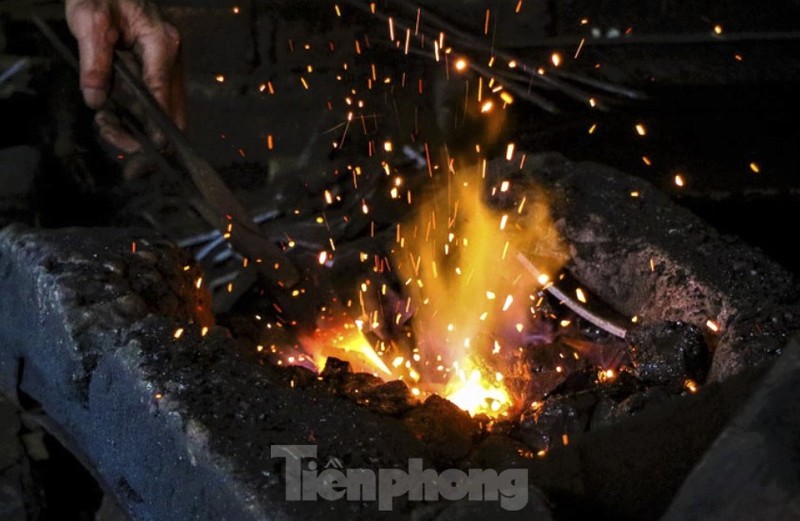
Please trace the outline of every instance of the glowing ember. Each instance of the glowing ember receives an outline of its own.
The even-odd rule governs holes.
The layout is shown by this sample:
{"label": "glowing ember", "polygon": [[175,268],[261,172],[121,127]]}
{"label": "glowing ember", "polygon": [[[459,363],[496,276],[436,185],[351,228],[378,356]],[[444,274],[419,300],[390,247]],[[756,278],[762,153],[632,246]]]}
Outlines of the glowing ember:
{"label": "glowing ember", "polygon": [[456,371],[455,376],[448,384],[445,393],[446,397],[457,406],[473,415],[480,414],[485,414],[489,416],[496,416],[506,411],[512,404],[511,397],[501,383],[502,379],[496,376],[495,382],[481,373],[481,370],[474,369],[460,369]]}

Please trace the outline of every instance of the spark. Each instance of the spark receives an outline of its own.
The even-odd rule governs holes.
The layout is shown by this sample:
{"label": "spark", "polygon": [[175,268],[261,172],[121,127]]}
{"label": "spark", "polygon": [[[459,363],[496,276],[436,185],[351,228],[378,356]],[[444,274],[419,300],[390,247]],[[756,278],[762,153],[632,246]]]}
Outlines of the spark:
{"label": "spark", "polygon": [[574,59],[578,59],[578,58],[585,43],[585,38],[582,38],[575,53],[574,58]]}
{"label": "spark", "polygon": [[585,304],[587,302],[586,297],[582,289],[577,287],[576,292],[576,296],[577,298],[580,302]]}
{"label": "spark", "polygon": [[759,165],[755,162],[751,162],[749,165],[750,169],[752,172],[757,174],[760,173],[761,170]]}
{"label": "spark", "polygon": [[635,126],[635,130],[639,136],[644,136],[648,133],[647,132],[645,125],[641,123],[637,123]]}
{"label": "spark", "polygon": [[684,187],[685,185],[685,181],[681,174],[677,174],[676,176],[675,174],[674,182],[677,187]]}
{"label": "spark", "polygon": [[713,321],[709,319],[706,323],[706,327],[715,333],[719,332],[720,329],[718,324]]}
{"label": "spark", "polygon": [[508,219],[508,215],[506,214],[504,214],[501,218],[499,229],[502,230],[500,231],[504,230],[507,224]]}
{"label": "spark", "polygon": [[614,380],[616,375],[614,369],[605,369],[607,370],[602,370],[598,372],[598,382],[603,383],[610,382]]}
{"label": "spark", "polygon": [[562,62],[562,58],[560,54],[561,53],[555,52],[551,54],[551,60],[552,64],[556,67],[559,67]]}
{"label": "spark", "polygon": [[184,333],[184,328],[179,328],[177,329],[176,329],[173,335],[173,336],[176,340],[181,338],[181,337]]}
{"label": "spark", "polygon": [[460,58],[455,61],[454,67],[456,71],[462,72],[466,70],[468,66],[467,62],[464,58]]}
{"label": "spark", "polygon": [[507,145],[506,156],[506,160],[510,161],[512,160],[514,155],[515,145],[514,143],[510,143]]}

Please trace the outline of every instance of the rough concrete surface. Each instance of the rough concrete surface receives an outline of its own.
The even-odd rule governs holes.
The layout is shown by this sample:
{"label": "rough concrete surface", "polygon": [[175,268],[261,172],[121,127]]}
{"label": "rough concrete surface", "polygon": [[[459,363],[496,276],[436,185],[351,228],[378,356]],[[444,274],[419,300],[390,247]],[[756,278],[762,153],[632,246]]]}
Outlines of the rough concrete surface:
{"label": "rough concrete surface", "polygon": [[[525,168],[531,178],[547,193],[555,226],[569,249],[568,271],[603,301],[628,317],[638,316],[639,323],[684,322],[702,329],[714,350],[709,379],[719,381],[747,368],[764,362],[778,354],[794,332],[800,330],[800,294],[792,275],[756,249],[733,237],[723,236],[645,181],[596,163],[572,163],[556,153],[528,157]],[[519,176],[517,165],[497,159],[494,175]],[[719,327],[718,333],[709,328],[709,320]]]}
{"label": "rough concrete surface", "polygon": [[[178,249],[146,231],[108,229],[36,231],[14,226],[0,232],[0,387],[6,395],[38,401],[59,436],[91,464],[102,483],[134,520],[353,519],[433,518],[452,503],[412,504],[400,497],[392,512],[378,512],[376,502],[339,501],[285,502],[283,459],[269,457],[271,444],[317,444],[320,462],[335,456],[348,468],[407,468],[409,456],[428,460],[424,444],[398,419],[381,415],[317,389],[290,386],[285,371],[262,363],[254,349],[245,351],[221,328],[214,327],[201,339],[201,326],[208,318],[204,293],[195,286],[195,271],[183,269],[184,261]],[[529,505],[517,515],[549,520],[549,513],[538,493],[531,489]],[[474,510],[475,518],[482,518],[491,506]],[[184,328],[184,334],[175,339],[177,329]]]}

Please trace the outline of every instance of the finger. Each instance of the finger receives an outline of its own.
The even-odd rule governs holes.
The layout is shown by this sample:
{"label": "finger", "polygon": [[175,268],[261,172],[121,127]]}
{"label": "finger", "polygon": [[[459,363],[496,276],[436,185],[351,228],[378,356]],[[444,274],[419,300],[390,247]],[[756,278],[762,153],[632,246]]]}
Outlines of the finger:
{"label": "finger", "polygon": [[103,140],[127,154],[132,154],[141,150],[141,144],[123,128],[119,119],[115,114],[107,110],[99,110],[96,114],[94,118],[99,130],[99,133]]}
{"label": "finger", "polygon": [[177,30],[171,25],[164,22],[154,25],[149,24],[141,29],[136,39],[135,47],[139,52],[142,64],[143,81],[154,97],[167,113],[171,114],[170,100],[172,92],[172,80],[177,59],[179,46],[179,38]]}
{"label": "finger", "polygon": [[114,55],[114,48],[119,36],[118,32],[113,26],[111,13],[107,6],[87,0],[75,0],[67,3],[66,11],[67,19],[70,29],[78,41],[80,61],[80,84],[84,99],[87,105],[92,108],[97,109],[103,105],[107,99]]}
{"label": "finger", "polygon": [[[166,140],[158,125],[149,112],[145,108],[142,101],[125,85],[117,83],[112,91],[112,96],[116,97],[133,119],[124,123],[131,125],[137,125],[137,129],[143,130],[145,135],[149,137],[152,143],[159,149],[166,148]],[[129,51],[118,51],[116,56],[129,70],[135,77],[142,77],[142,67],[133,53]],[[148,138],[138,134],[127,132],[134,135],[135,139],[141,143],[142,139]]]}
{"label": "finger", "polygon": [[184,72],[182,59],[179,53],[174,70],[171,87],[171,116],[178,127],[182,130],[186,130],[186,98]]}
{"label": "finger", "polygon": [[149,158],[143,154],[138,153],[130,156],[125,164],[123,168],[123,176],[126,180],[130,180],[142,178],[156,171],[158,166]]}

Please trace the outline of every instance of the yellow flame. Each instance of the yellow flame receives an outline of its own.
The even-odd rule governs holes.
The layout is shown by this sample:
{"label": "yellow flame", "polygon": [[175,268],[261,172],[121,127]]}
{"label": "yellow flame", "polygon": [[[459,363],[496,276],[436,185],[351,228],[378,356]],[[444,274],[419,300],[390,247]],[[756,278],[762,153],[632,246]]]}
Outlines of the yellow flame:
{"label": "yellow flame", "polygon": [[[485,161],[474,167],[458,169],[451,164],[442,179],[444,186],[420,205],[412,221],[398,225],[392,256],[399,278],[404,284],[405,313],[412,311],[415,346],[408,352],[398,352],[399,346],[378,341],[373,346],[363,331],[379,327],[378,312],[360,297],[361,316],[360,320],[345,319],[346,313],[320,327],[311,338],[300,339],[306,352],[311,354],[317,368],[322,369],[328,356],[347,360],[355,370],[409,382],[416,397],[438,392],[471,415],[482,414],[495,418],[507,414],[518,406],[520,398],[508,384],[513,374],[512,367],[524,344],[525,324],[529,322],[532,308],[530,295],[538,286],[516,259],[516,251],[535,257],[539,266],[549,273],[556,273],[563,251],[542,197],[528,190],[521,194],[509,179],[500,179],[487,192],[502,193],[506,199],[517,193],[516,208],[496,212],[485,204]],[[518,165],[502,162],[516,173]],[[367,284],[362,282],[360,296],[367,292]],[[540,283],[550,283],[544,274]]]}
{"label": "yellow flame", "polygon": [[385,376],[395,376],[364,335],[356,323],[347,323],[343,325],[317,330],[313,336],[305,337],[301,339],[304,349],[310,354],[317,369],[322,371],[328,358],[333,357],[348,361],[356,372],[376,373],[376,369]]}
{"label": "yellow flame", "polygon": [[446,398],[462,409],[468,412],[472,415],[485,414],[491,417],[495,417],[507,411],[512,406],[512,400],[509,393],[497,378],[493,381],[476,368],[471,368],[473,364],[468,361],[467,368],[457,370],[454,377],[449,382],[444,393]]}
{"label": "yellow flame", "polygon": [[[444,384],[444,396],[472,414],[483,413],[495,418],[509,409],[515,401],[501,376],[511,374],[512,359],[523,345],[523,326],[530,317],[530,293],[536,285],[510,252],[521,251],[533,255],[557,256],[561,253],[560,243],[552,227],[547,208],[535,193],[520,194],[519,206],[526,200],[525,211],[495,212],[484,203],[486,188],[480,166],[450,172],[447,186],[421,205],[415,221],[404,224],[394,254],[401,280],[407,281],[406,290],[416,309],[413,322],[415,336],[421,357],[419,388],[432,390]],[[496,191],[504,193],[514,189],[509,181],[499,180]],[[543,263],[542,267],[554,273],[558,265]],[[442,366],[447,369],[438,371],[432,369]]]}

